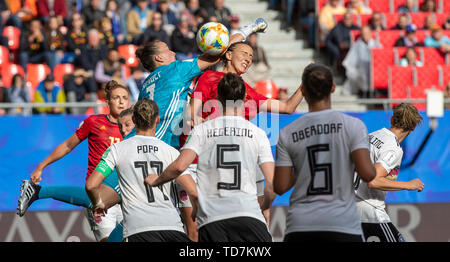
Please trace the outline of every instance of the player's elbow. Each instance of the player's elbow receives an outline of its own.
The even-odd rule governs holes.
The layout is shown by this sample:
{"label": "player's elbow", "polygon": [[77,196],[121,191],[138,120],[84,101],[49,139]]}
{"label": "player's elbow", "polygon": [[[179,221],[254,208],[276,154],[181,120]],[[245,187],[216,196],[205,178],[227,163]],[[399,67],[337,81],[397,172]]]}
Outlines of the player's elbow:
{"label": "player's elbow", "polygon": [[85,187],[85,189],[87,192],[91,192],[95,190],[98,186],[95,182],[89,179],[86,182]]}

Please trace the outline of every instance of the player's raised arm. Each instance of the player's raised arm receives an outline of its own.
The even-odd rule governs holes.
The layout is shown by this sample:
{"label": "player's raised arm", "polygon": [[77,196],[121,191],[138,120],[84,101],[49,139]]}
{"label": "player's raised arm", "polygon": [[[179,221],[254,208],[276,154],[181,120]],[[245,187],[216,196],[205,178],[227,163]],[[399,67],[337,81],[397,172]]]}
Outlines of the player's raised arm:
{"label": "player's raised arm", "polygon": [[[266,21],[262,18],[258,18],[252,23],[243,27],[238,33],[232,35],[228,46],[232,45],[233,43],[245,41],[250,34],[255,32],[257,33],[261,32],[263,33],[267,31],[268,25]],[[198,59],[198,63],[199,69],[203,71],[212,66],[218,63],[221,59],[221,55],[212,56],[204,52]]]}
{"label": "player's raised arm", "polygon": [[81,143],[82,140],[78,138],[79,137],[75,134],[74,134],[66,140],[57,147],[45,160],[41,162],[35,170],[31,173],[30,177],[32,182],[38,185],[42,178],[41,179],[42,172],[45,167],[62,158],[73,150],[77,145]]}

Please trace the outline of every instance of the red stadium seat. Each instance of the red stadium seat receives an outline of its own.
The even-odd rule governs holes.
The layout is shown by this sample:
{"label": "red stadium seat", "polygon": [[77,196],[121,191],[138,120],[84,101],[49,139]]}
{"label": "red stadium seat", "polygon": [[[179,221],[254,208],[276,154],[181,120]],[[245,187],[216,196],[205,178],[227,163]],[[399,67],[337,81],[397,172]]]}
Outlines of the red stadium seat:
{"label": "red stadium seat", "polygon": [[448,13],[446,14],[450,13],[450,1],[446,0],[442,0],[443,3],[442,8],[443,6],[442,11],[444,13]]}
{"label": "red stadium seat", "polygon": [[422,29],[425,25],[425,21],[426,17],[430,15],[434,15],[434,13],[426,12],[419,12],[417,13],[408,13],[409,19],[410,17],[410,22],[416,25],[418,29]]}
{"label": "red stadium seat", "polygon": [[[411,99],[426,99],[427,97],[427,90],[435,89],[438,90],[444,90],[446,86],[432,85],[419,85],[415,86],[410,86],[406,88],[409,89]],[[415,105],[418,110],[426,110],[426,103],[413,103],[414,107]]]}
{"label": "red stadium seat", "polygon": [[[108,106],[101,106],[100,105],[98,114],[107,114],[109,113],[109,109]],[[89,107],[85,113],[85,115],[94,115],[95,113],[95,111],[93,107]],[[105,103],[105,101],[103,100],[97,99],[96,103]]]}
{"label": "red stadium seat", "polygon": [[367,3],[368,1],[369,6],[372,10],[372,12],[379,11],[379,12],[388,13],[390,12],[390,0],[366,0],[365,2]]}
{"label": "red stadium seat", "polygon": [[424,41],[429,34],[429,31],[427,30],[419,30],[415,32],[416,39],[417,41],[423,44]]}
{"label": "red stadium seat", "polygon": [[404,34],[403,30],[385,30],[381,31],[377,31],[379,43],[384,47],[382,48],[390,48],[394,47],[395,43],[400,37],[404,35]]}
{"label": "red stadium seat", "polygon": [[428,66],[418,67],[414,67],[413,69],[415,77],[415,83],[413,84],[420,86],[430,86],[435,85],[433,86],[443,85],[440,82],[441,77],[440,76],[440,72],[436,65],[430,65]]}
{"label": "red stadium seat", "polygon": [[[437,24],[443,26],[450,14],[450,13],[435,13],[436,21]],[[445,0],[447,1],[449,0]]]}
{"label": "red stadium seat", "polygon": [[413,71],[412,66],[407,67],[399,66],[388,66],[388,77],[389,87],[388,91],[390,99],[401,99],[410,97],[410,91],[407,87],[413,86]]}
{"label": "red stadium seat", "polygon": [[387,67],[393,65],[394,65],[394,52],[392,48],[382,48],[380,49],[371,49],[371,79],[372,85],[371,83],[372,88],[377,89],[388,89],[388,78]]}
{"label": "red stadium seat", "polygon": [[437,65],[439,72],[440,70],[440,75],[442,78],[442,80],[441,81],[444,86],[450,83],[450,65]]}
{"label": "red stadium seat", "polygon": [[[360,32],[362,31],[359,30],[351,30],[350,33],[350,38],[352,43],[358,40],[360,36]],[[376,39],[376,32],[374,31],[372,31],[372,39]]]}
{"label": "red stadium seat", "polygon": [[19,28],[12,26],[5,26],[3,31],[2,34],[4,36],[8,38],[8,45],[10,50],[17,50],[19,47],[20,40],[20,36],[21,32]]}
{"label": "red stadium seat", "polygon": [[405,5],[406,1],[407,0],[393,0],[391,1],[391,5],[390,12],[393,13],[398,13],[398,9],[402,6]]}
{"label": "red stadium seat", "polygon": [[385,28],[388,30],[392,28],[397,25],[398,19],[401,14],[399,13],[384,13],[384,20]]}
{"label": "red stadium seat", "polygon": [[47,75],[51,73],[50,69],[47,65],[43,64],[33,64],[29,63],[28,65],[27,63],[27,77],[26,82],[27,80],[27,86],[31,88],[34,91],[41,81],[43,81]]}
{"label": "red stadium seat", "polygon": [[139,61],[135,53],[138,47],[135,45],[130,44],[128,45],[120,45],[118,48],[119,55],[126,60],[126,64],[129,66],[134,67],[139,65]]}
{"label": "red stadium seat", "polygon": [[419,49],[419,55],[421,56],[421,60],[424,62],[424,65],[436,65],[445,64],[445,54],[444,54],[439,50],[435,48],[431,47],[423,47]]}
{"label": "red stadium seat", "polygon": [[16,64],[8,64],[6,65],[1,67],[1,72],[3,84],[6,87],[10,87],[11,85],[12,78],[15,74],[19,74],[23,77],[25,77],[23,68],[20,65]]}
{"label": "red stadium seat", "polygon": [[372,14],[362,14],[358,16],[358,26],[362,27],[363,26],[370,24],[372,16]]}
{"label": "red stadium seat", "polygon": [[265,81],[260,81],[256,83],[255,87],[255,91],[269,98],[276,99],[278,98],[278,89],[274,82],[270,80],[263,80]]}
{"label": "red stadium seat", "polygon": [[404,57],[406,53],[407,47],[396,47],[392,50],[394,50],[394,60],[395,64],[399,64],[400,60]]}
{"label": "red stadium seat", "polygon": [[72,64],[68,64],[60,64],[56,65],[53,71],[53,74],[56,82],[61,86],[63,86],[64,82],[64,75],[68,74],[72,74],[74,71],[74,65]]}
{"label": "red stadium seat", "polygon": [[0,46],[0,66],[7,66],[10,62],[9,52],[8,48],[4,47],[5,46]]}

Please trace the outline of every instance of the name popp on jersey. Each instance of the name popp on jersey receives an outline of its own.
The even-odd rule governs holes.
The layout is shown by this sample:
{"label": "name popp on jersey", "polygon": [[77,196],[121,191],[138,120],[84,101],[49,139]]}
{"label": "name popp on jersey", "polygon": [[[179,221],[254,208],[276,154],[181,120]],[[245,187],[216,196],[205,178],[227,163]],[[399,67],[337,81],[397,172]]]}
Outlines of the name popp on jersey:
{"label": "name popp on jersey", "polygon": [[158,147],[153,145],[138,145],[137,148],[137,152],[138,154],[142,153],[146,154],[144,153],[152,153],[152,152],[154,153],[158,152]]}

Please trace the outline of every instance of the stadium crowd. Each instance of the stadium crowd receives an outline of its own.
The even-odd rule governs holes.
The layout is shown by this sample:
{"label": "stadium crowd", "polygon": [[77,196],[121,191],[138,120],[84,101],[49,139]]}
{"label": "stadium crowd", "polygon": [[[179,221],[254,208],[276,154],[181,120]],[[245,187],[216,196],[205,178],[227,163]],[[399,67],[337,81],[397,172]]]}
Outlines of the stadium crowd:
{"label": "stadium crowd", "polygon": [[[216,21],[222,23],[228,27],[232,33],[239,29],[239,16],[233,15],[223,0],[90,0],[28,0],[16,1],[0,0],[0,32],[4,32],[0,39],[0,51],[2,58],[0,62],[3,77],[0,89],[0,102],[24,103],[69,102],[105,102],[105,85],[110,79],[126,85],[131,89],[133,102],[137,100],[143,82],[148,73],[143,69],[135,55],[135,50],[145,42],[155,39],[159,39],[164,42],[175,52],[178,60],[188,59],[199,55],[195,38],[198,30],[205,22]],[[59,108],[43,107],[31,110],[27,108],[0,109],[0,115],[8,114],[55,113],[93,114],[93,108]],[[257,39],[255,34],[248,40],[255,51],[254,62],[254,72],[249,72],[249,81],[253,84],[261,78],[256,77],[270,68],[262,48],[257,45]],[[106,107],[100,109],[100,113],[108,111]]]}

